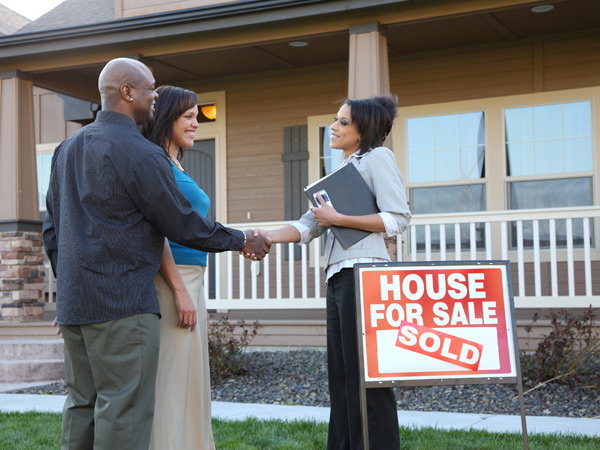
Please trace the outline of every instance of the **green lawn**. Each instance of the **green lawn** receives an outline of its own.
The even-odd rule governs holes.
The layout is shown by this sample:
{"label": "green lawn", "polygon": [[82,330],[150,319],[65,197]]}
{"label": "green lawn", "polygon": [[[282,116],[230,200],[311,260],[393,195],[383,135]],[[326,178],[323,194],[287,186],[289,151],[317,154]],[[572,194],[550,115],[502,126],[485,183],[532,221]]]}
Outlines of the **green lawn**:
{"label": "green lawn", "polygon": [[[286,450],[299,450],[326,449],[327,424],[310,421],[302,421],[286,422],[277,420],[263,421],[249,419],[242,422],[212,420],[217,450],[265,450],[269,449]],[[431,429],[412,430],[407,428],[400,428],[401,449],[414,450],[500,450],[523,449],[523,441],[521,435],[508,433],[490,433],[482,431],[443,431]],[[60,429],[61,415],[56,413],[0,413],[0,450],[29,450],[60,449]],[[529,449],[534,450],[540,449],[557,450],[596,450],[600,448],[600,438],[557,435],[535,435],[529,436]]]}

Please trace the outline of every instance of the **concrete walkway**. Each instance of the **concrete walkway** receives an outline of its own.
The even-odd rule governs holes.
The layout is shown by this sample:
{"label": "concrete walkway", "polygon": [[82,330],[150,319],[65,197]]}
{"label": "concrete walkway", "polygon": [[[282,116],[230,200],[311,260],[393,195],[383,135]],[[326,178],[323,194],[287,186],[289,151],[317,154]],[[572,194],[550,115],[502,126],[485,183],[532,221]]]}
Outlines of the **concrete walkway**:
{"label": "concrete walkway", "polygon": [[[433,412],[398,411],[400,425],[415,428],[431,427],[441,429],[483,430],[491,432],[507,432],[522,433],[520,416]],[[284,420],[313,420],[325,422],[329,420],[329,408],[323,407],[272,405],[222,402],[212,402],[212,417],[228,420],[244,420],[251,417],[263,420],[277,419]],[[553,433],[586,435],[600,437],[600,419],[527,416],[527,435],[536,433],[553,434]],[[65,396],[55,395],[9,394],[0,394],[0,412],[23,412],[35,410],[42,412],[61,412]]]}

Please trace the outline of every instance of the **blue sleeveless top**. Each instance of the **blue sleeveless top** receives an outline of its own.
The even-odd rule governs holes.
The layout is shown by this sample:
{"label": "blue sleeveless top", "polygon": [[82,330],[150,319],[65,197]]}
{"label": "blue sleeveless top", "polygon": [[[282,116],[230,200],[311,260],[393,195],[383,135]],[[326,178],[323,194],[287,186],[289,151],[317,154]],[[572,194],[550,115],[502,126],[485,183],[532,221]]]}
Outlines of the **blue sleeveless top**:
{"label": "blue sleeveless top", "polygon": [[[210,201],[208,196],[186,172],[182,172],[171,162],[176,182],[183,195],[187,198],[193,209],[197,211],[202,217],[206,217],[210,206]],[[181,265],[195,265],[206,266],[207,256],[206,252],[201,251],[186,247],[176,243],[169,241],[170,247],[176,264]]]}

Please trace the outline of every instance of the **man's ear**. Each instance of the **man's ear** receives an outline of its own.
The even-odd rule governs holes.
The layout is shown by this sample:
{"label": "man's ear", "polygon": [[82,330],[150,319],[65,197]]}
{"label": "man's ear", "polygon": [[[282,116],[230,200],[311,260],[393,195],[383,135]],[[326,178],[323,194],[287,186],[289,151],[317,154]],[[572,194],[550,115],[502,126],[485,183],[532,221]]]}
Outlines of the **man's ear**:
{"label": "man's ear", "polygon": [[133,101],[132,92],[132,88],[129,84],[125,84],[120,87],[120,92],[121,96],[125,101],[129,102]]}

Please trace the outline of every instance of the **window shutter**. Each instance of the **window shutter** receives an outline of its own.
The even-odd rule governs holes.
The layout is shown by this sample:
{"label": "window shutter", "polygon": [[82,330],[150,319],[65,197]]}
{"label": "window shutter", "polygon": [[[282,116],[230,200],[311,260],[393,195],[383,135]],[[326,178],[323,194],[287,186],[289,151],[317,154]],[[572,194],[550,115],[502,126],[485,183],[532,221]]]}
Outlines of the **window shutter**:
{"label": "window shutter", "polygon": [[[304,193],[304,188],[308,183],[308,158],[307,125],[300,126],[284,127],[284,152],[281,157],[284,165],[285,220],[298,220],[308,207],[307,199]],[[295,259],[300,259],[300,249],[296,246],[295,255]]]}
{"label": "window shutter", "polygon": [[308,158],[307,125],[302,126],[284,127],[284,152],[281,157],[284,165],[285,201],[285,220],[297,220],[305,211],[307,207],[307,201],[303,191],[304,187],[308,184]]}

